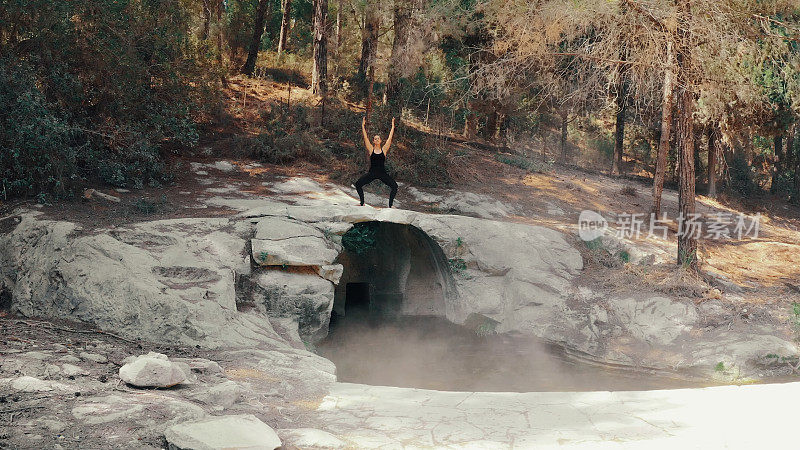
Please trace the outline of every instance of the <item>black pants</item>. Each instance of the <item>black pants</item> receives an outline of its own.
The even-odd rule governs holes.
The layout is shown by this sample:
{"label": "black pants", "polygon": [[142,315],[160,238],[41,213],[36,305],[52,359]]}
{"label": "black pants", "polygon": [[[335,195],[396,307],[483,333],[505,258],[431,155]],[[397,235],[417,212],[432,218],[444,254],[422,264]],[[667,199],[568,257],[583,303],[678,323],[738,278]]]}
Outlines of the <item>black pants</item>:
{"label": "black pants", "polygon": [[359,196],[361,205],[364,205],[364,196],[363,187],[373,181],[378,179],[388,186],[391,190],[389,200],[389,207],[392,207],[393,201],[398,189],[398,185],[390,175],[384,171],[385,172],[369,172],[358,179],[354,184]]}

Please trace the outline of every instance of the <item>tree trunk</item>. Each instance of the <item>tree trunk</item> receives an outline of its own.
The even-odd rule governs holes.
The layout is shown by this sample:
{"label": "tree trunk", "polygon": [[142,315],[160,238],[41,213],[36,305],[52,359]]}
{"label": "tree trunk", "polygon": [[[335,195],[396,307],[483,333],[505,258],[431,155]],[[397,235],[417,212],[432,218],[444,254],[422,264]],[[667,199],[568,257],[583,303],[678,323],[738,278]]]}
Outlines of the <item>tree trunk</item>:
{"label": "tree trunk", "polygon": [[365,81],[364,89],[369,90],[368,86],[373,80],[367,80],[371,73],[370,69],[374,66],[377,54],[380,23],[379,4],[379,0],[367,0],[365,7],[365,14],[364,25],[362,33],[362,48],[358,71],[358,78]]}
{"label": "tree trunk", "polygon": [[366,124],[369,129],[371,121],[371,116],[373,101],[374,77],[374,66],[369,68],[367,76],[366,94],[365,117]]}
{"label": "tree trunk", "polygon": [[[677,93],[676,97],[677,115],[676,145],[678,150],[679,170],[679,215],[684,222],[683,232],[679,233],[677,261],[679,265],[695,270],[698,268],[697,239],[694,234],[687,231],[685,221],[694,219],[696,210],[695,197],[694,130],[693,114],[695,106],[694,95],[689,86],[690,81],[688,73],[689,57],[691,50],[685,30],[680,30],[679,35],[679,47],[677,57]],[[690,4],[691,0],[679,0],[678,7],[683,26],[690,23],[691,15]]]}
{"label": "tree trunk", "polygon": [[772,177],[771,181],[770,192],[774,194],[777,192],[779,178],[783,171],[784,154],[783,149],[783,134],[779,134],[774,137],[774,152],[775,158],[772,170]]}
{"label": "tree trunk", "polygon": [[797,131],[797,124],[793,124],[789,126],[788,131],[786,137],[785,157],[783,166],[785,171],[786,170],[795,166],[795,153],[794,151],[795,135]]}
{"label": "tree trunk", "polygon": [[222,18],[225,8],[225,4],[224,0],[219,0],[216,8],[217,30],[217,60],[221,70],[222,68],[221,82],[224,87],[227,87],[227,81],[226,77],[227,73],[224,62],[223,51],[224,36],[222,24]]}
{"label": "tree trunk", "polygon": [[624,81],[621,81],[618,86],[616,100],[617,109],[615,129],[615,143],[612,167],[611,173],[614,175],[619,175],[621,171],[623,152],[625,122],[625,118],[627,110],[627,90]]}
{"label": "tree trunk", "polygon": [[[679,162],[679,215],[685,221],[691,219],[695,213],[695,181],[693,120],[692,115],[694,108],[694,100],[692,94],[684,87],[679,87],[678,92],[678,121],[676,133]],[[678,263],[693,268],[697,268],[697,239],[689,233],[685,232],[678,236]]]}
{"label": "tree trunk", "polygon": [[394,15],[394,32],[395,36],[393,41],[390,62],[388,77],[387,94],[390,102],[395,105],[395,109],[399,109],[400,102],[398,97],[400,93],[401,80],[406,77],[412,68],[410,66],[410,47],[412,39],[412,35],[416,26],[414,18],[415,11],[420,5],[420,0],[395,0]]}
{"label": "tree trunk", "polygon": [[342,26],[341,19],[341,12],[342,4],[341,0],[337,0],[336,11],[336,21],[334,33],[333,53],[334,65],[334,76],[338,75],[339,67],[339,52]]}
{"label": "tree trunk", "polygon": [[[794,153],[794,201],[796,202],[800,201],[800,151]],[[796,127],[794,132],[800,131],[800,127]],[[789,151],[793,151],[793,148],[790,148]]]}
{"label": "tree trunk", "polygon": [[246,75],[252,75],[256,64],[261,41],[268,15],[267,11],[271,8],[272,2],[269,0],[259,0],[259,3],[256,12],[254,29],[246,61],[241,70],[242,73]]}
{"label": "tree trunk", "polygon": [[465,123],[463,137],[468,140],[473,140],[476,136],[478,120],[477,115],[473,111],[469,111],[465,118]]}
{"label": "tree trunk", "polygon": [[283,0],[282,9],[282,14],[281,27],[279,37],[277,50],[277,54],[279,55],[285,50],[287,42],[290,29],[290,22],[291,14],[292,0]]}
{"label": "tree trunk", "polygon": [[203,12],[203,28],[201,40],[207,40],[210,35],[210,25],[212,13],[211,10],[211,3],[210,5],[211,0],[203,0],[202,4]]}
{"label": "tree trunk", "polygon": [[485,139],[489,140],[493,140],[495,135],[498,124],[499,116],[496,108],[491,108],[491,111],[487,115],[487,117],[485,129],[482,130],[482,133]]}
{"label": "tree trunk", "polygon": [[568,112],[562,110],[561,117],[561,130],[560,151],[562,160],[567,161],[567,148],[568,126]]}
{"label": "tree trunk", "polygon": [[327,45],[326,26],[328,7],[328,0],[314,0],[314,17],[313,52],[313,65],[311,90],[315,94],[324,96],[326,92],[327,76]]}
{"label": "tree trunk", "polygon": [[673,59],[674,59],[672,46],[670,43],[667,50],[667,68],[664,79],[662,108],[661,133],[654,176],[653,199],[653,205],[651,211],[657,218],[661,212],[661,200],[663,189],[663,185],[667,163],[667,157],[669,153],[671,145],[671,129],[673,118],[673,96],[674,84]]}
{"label": "tree trunk", "polygon": [[717,195],[716,183],[717,179],[717,162],[719,153],[718,149],[721,143],[718,128],[713,124],[709,127],[708,134],[708,196],[715,199]]}

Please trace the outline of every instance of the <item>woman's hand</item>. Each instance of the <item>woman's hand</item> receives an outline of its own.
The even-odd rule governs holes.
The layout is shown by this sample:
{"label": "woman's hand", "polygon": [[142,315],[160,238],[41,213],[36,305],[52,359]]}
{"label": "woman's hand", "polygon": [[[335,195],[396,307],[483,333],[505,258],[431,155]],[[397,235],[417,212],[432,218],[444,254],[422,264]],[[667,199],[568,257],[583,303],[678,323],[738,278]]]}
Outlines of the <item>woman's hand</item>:
{"label": "woman's hand", "polygon": [[365,127],[366,120],[366,116],[365,115],[362,119],[362,127]]}
{"label": "woman's hand", "polygon": [[393,116],[392,121],[392,127],[396,126],[395,125],[395,119]]}

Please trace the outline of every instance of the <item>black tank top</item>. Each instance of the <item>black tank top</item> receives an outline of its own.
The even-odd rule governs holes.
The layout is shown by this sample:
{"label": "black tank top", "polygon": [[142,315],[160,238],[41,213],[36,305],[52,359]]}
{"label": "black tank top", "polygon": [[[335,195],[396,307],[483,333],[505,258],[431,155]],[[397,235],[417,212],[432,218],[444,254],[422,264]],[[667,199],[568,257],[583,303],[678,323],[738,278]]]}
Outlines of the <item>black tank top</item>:
{"label": "black tank top", "polygon": [[373,173],[385,173],[385,159],[386,161],[385,153],[381,152],[382,153],[376,153],[373,151],[370,156],[370,167],[369,171]]}

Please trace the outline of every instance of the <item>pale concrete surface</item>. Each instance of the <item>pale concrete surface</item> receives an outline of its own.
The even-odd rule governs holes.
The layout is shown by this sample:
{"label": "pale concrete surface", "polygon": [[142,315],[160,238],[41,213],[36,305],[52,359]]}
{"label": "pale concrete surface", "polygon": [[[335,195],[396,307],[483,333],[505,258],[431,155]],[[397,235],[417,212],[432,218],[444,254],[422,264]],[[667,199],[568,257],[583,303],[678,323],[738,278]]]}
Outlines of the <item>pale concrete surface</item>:
{"label": "pale concrete surface", "polygon": [[336,383],[318,408],[327,430],[357,448],[472,448],[479,449],[502,448],[526,449],[533,448],[606,449],[771,449],[798,448],[796,433],[797,414],[794,399],[800,398],[800,383],[718,387],[695,389],[629,392],[521,393],[462,393]]}

